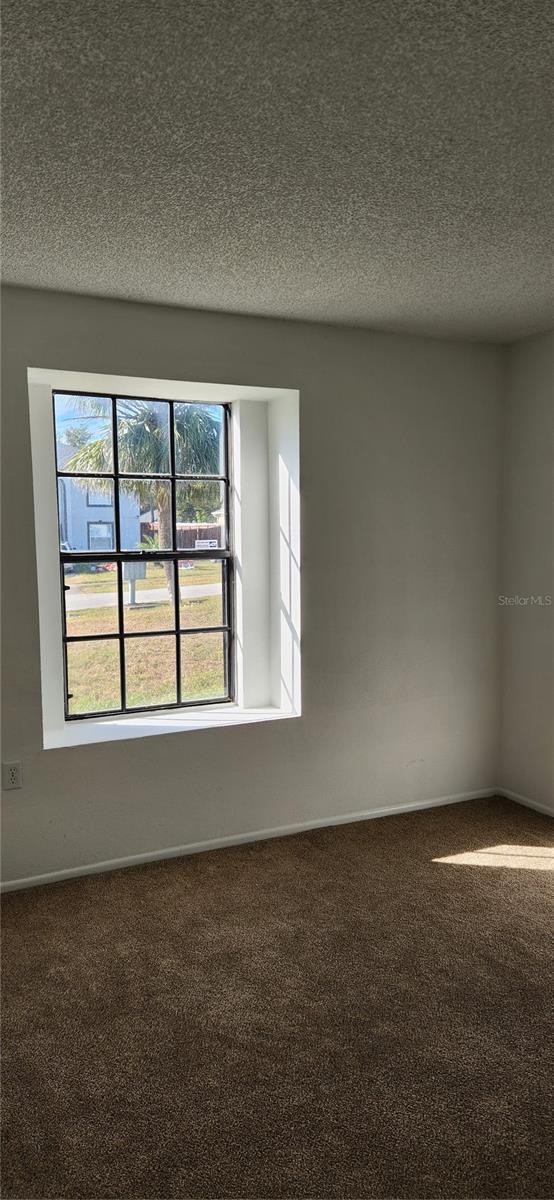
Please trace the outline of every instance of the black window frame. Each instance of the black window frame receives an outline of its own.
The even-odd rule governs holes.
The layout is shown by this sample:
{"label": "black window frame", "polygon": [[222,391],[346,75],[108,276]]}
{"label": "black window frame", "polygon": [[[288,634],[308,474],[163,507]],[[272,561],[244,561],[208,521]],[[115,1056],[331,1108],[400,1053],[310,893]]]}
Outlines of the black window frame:
{"label": "black window frame", "polygon": [[[60,480],[88,479],[92,487],[97,479],[110,479],[113,487],[115,549],[98,551],[59,550],[61,596],[65,721],[77,721],[169,710],[205,707],[235,702],[234,646],[234,559],[232,543],[230,433],[231,405],[215,402],[209,405],[223,409],[223,474],[193,474],[176,471],[173,406],[199,403],[184,399],[171,400],[150,396],[55,388],[51,391],[56,453],[56,482],[58,513],[58,541],[60,545]],[[113,460],[111,472],[69,472],[59,468],[57,455],[55,397],[65,395],[111,400]],[[133,400],[160,402],[169,404],[169,472],[151,473],[119,471],[117,437],[117,400]],[[149,550],[121,550],[119,479],[135,479],[169,480],[171,496],[172,549]],[[118,632],[76,635],[67,633],[65,596],[70,587],[66,582],[65,567],[94,562],[115,563],[117,579]],[[67,646],[75,642],[111,641],[119,644],[119,678],[121,707],[105,710],[96,709],[81,713],[71,713],[68,706],[72,695],[69,691]],[[170,630],[125,631],[123,563],[128,562],[146,562],[173,561],[175,627]],[[169,637],[175,640],[176,702],[134,706],[126,703],[125,642],[143,637]],[[176,482],[214,481],[224,485],[225,513],[223,527],[225,546],[219,549],[193,549],[177,545]],[[179,564],[183,561],[220,561],[222,565],[222,624],[181,628]],[[224,650],[224,694],[214,698],[182,700],[181,638],[198,633],[221,633]]]}

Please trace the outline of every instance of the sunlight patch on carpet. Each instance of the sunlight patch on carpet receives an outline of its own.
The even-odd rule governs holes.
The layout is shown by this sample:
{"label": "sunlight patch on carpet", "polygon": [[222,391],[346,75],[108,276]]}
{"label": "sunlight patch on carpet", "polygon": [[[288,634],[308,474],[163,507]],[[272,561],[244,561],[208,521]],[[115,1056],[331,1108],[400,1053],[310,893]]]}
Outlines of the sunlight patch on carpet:
{"label": "sunlight patch on carpet", "polygon": [[433,862],[461,865],[498,867],[529,870],[554,870],[554,848],[537,846],[498,845],[482,849],[433,859]]}

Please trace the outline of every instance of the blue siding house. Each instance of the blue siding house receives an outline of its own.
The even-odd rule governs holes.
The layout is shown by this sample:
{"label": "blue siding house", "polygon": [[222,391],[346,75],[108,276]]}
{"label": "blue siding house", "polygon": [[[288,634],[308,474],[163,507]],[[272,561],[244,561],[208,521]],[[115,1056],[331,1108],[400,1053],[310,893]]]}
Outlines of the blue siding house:
{"label": "blue siding house", "polygon": [[[68,477],[59,479],[58,505],[59,509],[60,541],[63,549],[81,551],[87,550],[108,552],[115,549],[115,526],[113,494],[103,492],[90,480],[79,483]],[[120,501],[121,545],[128,548],[137,548],[141,541],[141,515],[139,502],[133,495],[123,494]],[[58,460],[61,464],[68,455],[67,448],[58,442]],[[146,521],[153,519],[149,512],[145,517]]]}

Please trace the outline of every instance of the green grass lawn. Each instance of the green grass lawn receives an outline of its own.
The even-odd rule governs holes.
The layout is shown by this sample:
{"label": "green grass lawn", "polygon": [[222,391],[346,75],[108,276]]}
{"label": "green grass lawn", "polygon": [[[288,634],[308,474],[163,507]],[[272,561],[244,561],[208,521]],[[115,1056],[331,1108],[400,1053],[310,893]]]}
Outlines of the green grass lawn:
{"label": "green grass lawn", "polygon": [[[136,605],[129,605],[129,583],[124,580],[123,589],[125,616],[125,632],[162,631],[175,628],[173,605],[169,595],[164,564],[150,563],[146,566],[146,578],[136,581]],[[108,606],[96,608],[67,609],[67,631],[69,636],[118,632],[117,593],[117,576],[115,571],[97,573],[66,574],[66,583],[70,589],[68,595],[89,596],[110,595],[112,601]],[[191,597],[183,593],[188,586],[222,585],[222,568],[220,562],[203,561],[186,570],[179,570],[179,581],[181,593],[180,622],[182,629],[223,624],[222,596]],[[140,596],[146,589],[160,592],[159,602],[148,600],[141,603]]]}
{"label": "green grass lawn", "polygon": [[[119,686],[119,646],[117,641],[68,643],[68,672],[71,714],[75,714],[121,708]],[[175,659],[175,640],[173,636],[155,638],[134,638],[125,641],[127,705],[137,707],[156,704],[167,704],[176,702]],[[182,683],[182,700],[201,700],[224,697],[224,639],[221,633],[188,634],[181,637]]]}
{"label": "green grass lawn", "polygon": [[[130,607],[125,603],[124,620],[125,632],[165,631],[175,628],[173,604],[168,601],[160,604],[149,602]],[[70,610],[67,614],[67,632],[69,636],[82,636],[86,635],[118,632],[118,613],[116,592],[112,606],[102,608]],[[222,625],[222,603],[220,595],[182,600],[180,608],[180,624],[182,629]]]}
{"label": "green grass lawn", "polygon": [[[80,573],[68,572],[64,581],[72,587],[77,587],[80,592],[86,592],[92,594],[113,590],[116,586],[116,572],[111,570],[92,573],[87,572]],[[179,577],[182,585],[193,584],[198,585],[206,583],[215,583],[220,579],[221,567],[219,562],[203,560],[193,563],[192,567],[179,570]],[[165,569],[163,563],[156,562],[146,564],[146,579],[136,581],[136,591],[165,586],[166,580]]]}
{"label": "green grass lawn", "polygon": [[[70,712],[74,714],[120,708],[119,673],[119,650],[117,642],[68,643],[68,668],[70,700]],[[167,704],[176,702],[175,657],[175,639],[171,635],[159,638],[129,639],[125,643],[127,706],[138,707],[153,704]],[[181,638],[182,676],[182,700],[209,699],[224,695],[224,639],[220,633],[188,634]],[[147,563],[145,579],[136,581],[136,604],[129,605],[129,584],[124,582],[124,632],[175,631],[174,607],[168,591],[164,564]],[[84,636],[118,632],[117,572],[66,574],[71,594],[87,597],[110,593],[110,604],[96,608],[88,607],[67,611],[67,632],[69,636]],[[183,589],[191,585],[222,584],[221,562],[201,561],[188,570],[179,570],[180,596],[180,624],[182,629],[222,625],[222,595],[191,597],[183,595]],[[146,590],[159,590],[161,599],[141,601],[140,594]]]}

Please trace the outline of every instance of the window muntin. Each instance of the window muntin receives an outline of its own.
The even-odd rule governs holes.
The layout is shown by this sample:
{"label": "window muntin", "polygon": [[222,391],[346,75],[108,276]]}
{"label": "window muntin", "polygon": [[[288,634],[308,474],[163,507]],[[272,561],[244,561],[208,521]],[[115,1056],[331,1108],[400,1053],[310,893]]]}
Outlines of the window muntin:
{"label": "window muntin", "polygon": [[119,473],[123,474],[152,476],[171,473],[170,452],[170,402],[118,398],[116,403],[117,409],[117,452]]}
{"label": "window muntin", "polygon": [[228,622],[226,611],[226,593],[224,577],[224,563],[216,559],[201,558],[178,560],[180,583],[180,630],[199,628],[225,626]]}
{"label": "window muntin", "polygon": [[175,484],[177,519],[177,549],[207,549],[226,548],[226,489],[223,481],[202,479],[186,480],[179,478]]}
{"label": "window muntin", "polygon": [[88,716],[93,712],[113,713],[121,710],[120,658],[117,639],[96,640],[68,640],[65,647],[66,653],[67,692],[66,703],[68,719]]}
{"label": "window muntin", "polygon": [[[63,565],[63,572],[66,634],[70,637],[86,638],[91,635],[118,634],[118,590],[117,563],[101,560],[85,560],[80,562],[68,562]],[[98,604],[97,597],[101,597],[102,603]]]}
{"label": "window muntin", "polygon": [[188,636],[181,635],[182,641],[181,651],[183,696],[190,702],[200,702],[203,695],[217,696],[218,691],[224,687],[225,671],[225,644],[227,635],[208,630],[200,633],[191,630]]}
{"label": "window muntin", "polygon": [[113,472],[113,428],[112,419],[113,409],[111,397],[54,391],[54,416],[57,471],[80,473],[78,465],[67,465],[78,461],[79,452],[87,451],[87,474],[94,475]]}
{"label": "window muntin", "polygon": [[[53,391],[57,470],[65,682],[65,715],[68,720],[101,715],[215,703],[232,700],[231,556],[229,532],[228,407],[222,404],[209,405]],[[102,515],[93,521],[88,496],[101,500]]]}
{"label": "window muntin", "polygon": [[172,494],[175,484],[167,478],[133,478],[120,476],[118,489],[120,518],[120,542],[122,550],[139,550],[146,549],[169,550],[174,548],[174,540],[172,526]]}
{"label": "window muntin", "polygon": [[60,546],[62,550],[72,549],[79,552],[91,549],[89,530],[90,525],[108,523],[112,528],[112,539],[109,545],[100,548],[115,550],[116,546],[113,534],[115,522],[114,509],[114,490],[113,479],[105,477],[94,484],[94,494],[103,497],[103,503],[98,508],[98,513],[91,512],[91,505],[89,501],[89,490],[90,479],[86,476],[69,473],[58,477],[58,502]]}
{"label": "window muntin", "polygon": [[[208,474],[224,476],[226,471],[227,443],[223,405],[219,404],[212,405],[175,402],[175,463],[177,475],[186,476],[204,476]],[[203,471],[203,449],[207,440],[210,445],[214,468],[211,472]]]}

